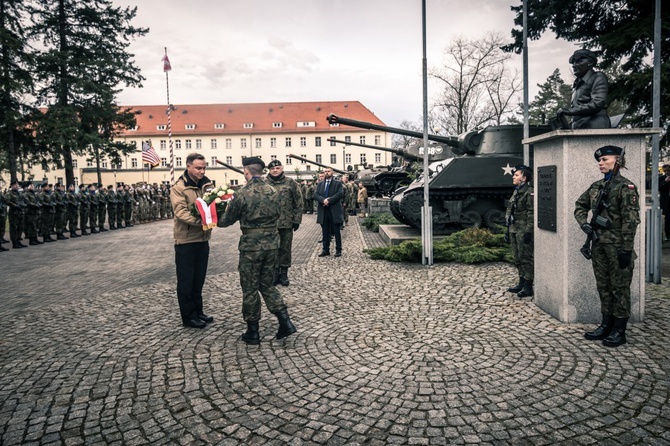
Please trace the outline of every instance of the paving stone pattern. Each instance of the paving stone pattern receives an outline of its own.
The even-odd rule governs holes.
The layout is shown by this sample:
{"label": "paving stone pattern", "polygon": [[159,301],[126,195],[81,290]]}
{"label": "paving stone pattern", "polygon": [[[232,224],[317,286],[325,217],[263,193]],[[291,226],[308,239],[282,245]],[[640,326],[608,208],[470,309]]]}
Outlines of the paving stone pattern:
{"label": "paving stone pattern", "polygon": [[206,310],[216,321],[203,330],[182,328],[176,303],[171,222],[166,221],[0,254],[0,291],[3,304],[0,331],[0,445],[262,445],[511,444],[515,445],[670,444],[669,353],[670,301],[667,284],[648,286],[647,322],[629,327],[629,344],[612,350],[583,338],[584,325],[564,325],[543,313],[531,301],[512,298],[505,290],[514,276],[512,266],[500,263],[477,266],[440,264],[430,267],[368,260],[362,249],[381,244],[377,234],[365,233],[354,217],[344,232],[344,256],[318,258],[320,229],[309,214],[295,236],[295,260],[290,272],[291,286],[281,288],[299,333],[279,342],[273,338],[278,322],[264,310],[260,346],[248,346],[236,340],[245,327],[241,318],[241,294],[236,269],[239,228],[215,229],[205,296]]}

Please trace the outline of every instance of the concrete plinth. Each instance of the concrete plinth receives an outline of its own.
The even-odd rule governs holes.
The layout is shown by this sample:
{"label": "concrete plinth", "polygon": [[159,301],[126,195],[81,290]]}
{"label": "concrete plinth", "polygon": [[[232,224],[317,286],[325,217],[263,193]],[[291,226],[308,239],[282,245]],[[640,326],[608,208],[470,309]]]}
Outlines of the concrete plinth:
{"label": "concrete plinth", "polygon": [[[601,309],[591,262],[582,256],[580,250],[587,237],[577,223],[573,215],[576,200],[592,183],[602,177],[593,154],[595,150],[605,145],[613,145],[625,148],[626,167],[620,173],[636,185],[644,203],[646,137],[658,132],[658,129],[638,129],[628,130],[610,129],[604,130],[560,130],[524,140],[524,143],[534,144],[535,224],[534,235],[535,257],[535,276],[534,301],[543,310],[558,320],[568,323],[597,323],[601,321]],[[638,228],[635,241],[635,252],[638,257],[631,286],[631,321],[642,321],[644,317],[644,298],[645,284],[644,265],[644,242],[645,214],[642,208],[640,214],[641,222]],[[538,169],[552,169],[556,190],[555,202],[556,212],[555,231],[538,228],[538,208],[547,203],[538,203],[539,188],[548,186],[546,175],[544,185],[538,183]]]}
{"label": "concrete plinth", "polygon": [[369,214],[372,215],[388,213],[391,213],[390,207],[391,199],[386,197],[384,198],[368,198]]}

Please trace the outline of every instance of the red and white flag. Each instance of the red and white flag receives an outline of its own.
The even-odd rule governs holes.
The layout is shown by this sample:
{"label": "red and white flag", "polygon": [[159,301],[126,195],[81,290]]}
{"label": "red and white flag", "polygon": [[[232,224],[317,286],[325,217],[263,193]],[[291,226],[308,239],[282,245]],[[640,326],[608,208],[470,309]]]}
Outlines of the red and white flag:
{"label": "red and white flag", "polygon": [[213,201],[209,206],[206,201],[201,198],[197,198],[195,204],[197,210],[200,215],[202,224],[203,230],[211,229],[217,226],[218,218],[216,209],[216,205]]}
{"label": "red and white flag", "polygon": [[162,59],[163,64],[163,68],[164,72],[172,71],[170,70],[172,69],[171,66],[170,61],[168,57],[167,52]]}

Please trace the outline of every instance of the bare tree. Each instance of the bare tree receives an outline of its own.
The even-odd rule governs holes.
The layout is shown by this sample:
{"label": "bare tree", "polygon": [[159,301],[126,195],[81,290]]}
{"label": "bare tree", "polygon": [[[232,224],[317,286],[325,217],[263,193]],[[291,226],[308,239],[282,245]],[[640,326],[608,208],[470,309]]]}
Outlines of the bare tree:
{"label": "bare tree", "polygon": [[432,112],[436,120],[436,124],[450,134],[459,134],[469,130],[492,124],[502,124],[518,102],[514,98],[520,90],[520,80],[517,72],[510,69],[508,65],[510,54],[502,52],[501,47],[505,42],[501,33],[489,33],[480,39],[470,40],[460,37],[451,43],[445,50],[445,60],[443,66],[431,70],[429,75],[443,84],[442,90],[434,104]]}

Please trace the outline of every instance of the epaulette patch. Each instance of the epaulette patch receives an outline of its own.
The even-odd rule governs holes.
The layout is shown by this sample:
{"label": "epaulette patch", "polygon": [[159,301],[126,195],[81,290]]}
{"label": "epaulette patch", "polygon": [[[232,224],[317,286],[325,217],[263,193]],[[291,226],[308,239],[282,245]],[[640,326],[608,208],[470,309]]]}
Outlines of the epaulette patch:
{"label": "epaulette patch", "polygon": [[635,185],[631,184],[628,184],[627,186],[630,190],[634,190],[635,189]]}

